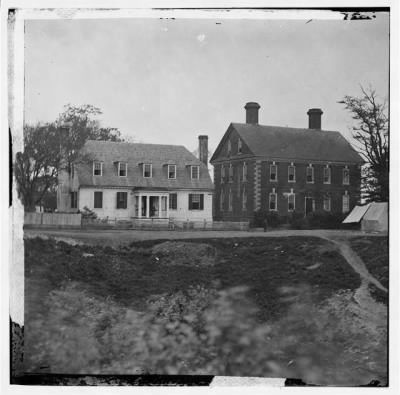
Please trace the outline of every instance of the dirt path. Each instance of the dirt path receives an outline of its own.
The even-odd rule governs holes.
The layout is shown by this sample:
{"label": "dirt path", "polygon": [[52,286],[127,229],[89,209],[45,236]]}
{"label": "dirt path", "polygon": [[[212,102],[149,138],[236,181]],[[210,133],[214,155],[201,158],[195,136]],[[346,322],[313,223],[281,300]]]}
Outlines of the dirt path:
{"label": "dirt path", "polygon": [[[377,279],[370,274],[366,266],[361,258],[355,253],[346,240],[340,239],[334,236],[329,236],[323,233],[319,237],[328,241],[334,244],[338,249],[341,254],[346,260],[351,267],[359,274],[364,284],[372,283],[378,288],[387,293],[388,292],[387,288],[382,285]],[[364,286],[362,285],[360,288]]]}

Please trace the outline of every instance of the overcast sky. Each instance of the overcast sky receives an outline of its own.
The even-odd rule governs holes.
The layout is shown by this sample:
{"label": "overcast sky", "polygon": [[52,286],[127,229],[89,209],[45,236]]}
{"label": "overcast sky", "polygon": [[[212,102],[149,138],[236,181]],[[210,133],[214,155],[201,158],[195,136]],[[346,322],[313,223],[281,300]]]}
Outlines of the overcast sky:
{"label": "overcast sky", "polygon": [[67,103],[75,105],[91,104],[101,108],[103,112],[101,119],[103,126],[117,127],[123,135],[129,135],[139,142],[169,144],[182,144],[191,150],[197,148],[197,135],[208,134],[210,149],[215,149],[230,122],[245,122],[244,104],[248,101],[257,101],[261,106],[259,123],[280,126],[307,127],[307,109],[317,107],[323,109],[322,128],[328,130],[340,130],[347,138],[352,119],[338,102],[345,95],[360,95],[360,85],[374,87],[381,97],[388,96],[389,34],[389,14],[380,14],[374,19],[366,21],[286,20],[212,20],[180,19],[39,20],[26,22],[25,83],[25,122],[30,123],[54,121]]}

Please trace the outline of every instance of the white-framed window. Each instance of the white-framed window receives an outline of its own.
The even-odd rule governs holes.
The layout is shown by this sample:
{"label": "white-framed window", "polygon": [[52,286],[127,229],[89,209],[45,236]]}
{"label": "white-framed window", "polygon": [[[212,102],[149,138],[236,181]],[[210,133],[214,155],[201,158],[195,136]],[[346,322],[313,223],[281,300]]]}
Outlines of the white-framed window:
{"label": "white-framed window", "polygon": [[296,183],[296,169],[293,163],[292,162],[290,166],[288,166],[288,182],[294,183],[295,181]]}
{"label": "white-framed window", "polygon": [[323,183],[326,184],[331,184],[331,168],[329,166],[325,166],[323,170]]}
{"label": "white-framed window", "polygon": [[246,187],[244,184],[242,191],[242,211],[247,211],[247,198]]}
{"label": "white-framed window", "polygon": [[274,161],[273,164],[270,165],[270,181],[277,181],[278,176],[277,173],[277,166]]}
{"label": "white-framed window", "polygon": [[223,211],[224,209],[224,200],[225,198],[224,191],[225,190],[221,189],[220,198],[220,211]]}
{"label": "white-framed window", "polygon": [[306,168],[306,183],[314,183],[314,167],[313,169],[312,164],[308,164],[310,165]]}
{"label": "white-framed window", "polygon": [[246,182],[247,180],[247,163],[245,162],[243,162],[243,182]]}
{"label": "white-framed window", "polygon": [[288,211],[291,212],[295,210],[295,194],[292,189],[289,195],[288,193]]}
{"label": "white-framed window", "polygon": [[223,184],[225,180],[225,166],[223,165],[221,165],[221,184]]}
{"label": "white-framed window", "polygon": [[126,177],[127,175],[127,163],[125,162],[119,162],[118,165],[118,176],[121,177]]}
{"label": "white-framed window", "polygon": [[195,166],[191,166],[191,179],[199,179],[200,171],[200,167],[197,165],[193,165]]}
{"label": "white-framed window", "polygon": [[348,195],[348,191],[345,191],[345,193],[342,197],[342,209],[343,213],[346,213],[350,211],[350,196]]}
{"label": "white-framed window", "polygon": [[330,195],[325,194],[323,200],[323,210],[329,212],[331,211],[331,199]]}
{"label": "white-framed window", "polygon": [[228,156],[231,154],[232,148],[231,140],[228,140],[227,150],[228,154]]}
{"label": "white-framed window", "polygon": [[229,182],[233,182],[233,166],[231,163],[229,166]]}
{"label": "white-framed window", "polygon": [[152,164],[143,164],[143,177],[146,178],[152,178]]}
{"label": "white-framed window", "polygon": [[103,163],[98,161],[94,161],[96,162],[93,162],[93,175],[96,176],[102,176],[102,171]]}
{"label": "white-framed window", "polygon": [[229,188],[228,201],[228,210],[231,211],[232,211],[233,207],[233,201],[232,190],[233,189]]}
{"label": "white-framed window", "polygon": [[189,210],[203,210],[204,208],[204,195],[202,194],[189,194]]}
{"label": "white-framed window", "polygon": [[238,144],[238,153],[241,154],[242,152],[242,141],[239,137]]}
{"label": "white-framed window", "polygon": [[172,164],[169,164],[168,167],[168,179],[176,179],[176,165]]}
{"label": "white-framed window", "polygon": [[343,185],[349,185],[350,183],[350,172],[347,166],[343,169]]}
{"label": "white-framed window", "polygon": [[269,195],[269,210],[272,211],[277,211],[277,193],[275,191],[275,187],[272,192]]}

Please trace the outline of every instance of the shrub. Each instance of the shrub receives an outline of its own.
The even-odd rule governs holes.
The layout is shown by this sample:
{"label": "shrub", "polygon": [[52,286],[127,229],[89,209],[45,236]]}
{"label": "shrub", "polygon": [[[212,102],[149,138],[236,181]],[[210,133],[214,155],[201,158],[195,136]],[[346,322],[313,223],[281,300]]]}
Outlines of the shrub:
{"label": "shrub", "polygon": [[253,225],[254,227],[258,227],[275,228],[279,226],[281,222],[279,217],[277,213],[268,211],[266,210],[256,210],[258,211],[254,212]]}

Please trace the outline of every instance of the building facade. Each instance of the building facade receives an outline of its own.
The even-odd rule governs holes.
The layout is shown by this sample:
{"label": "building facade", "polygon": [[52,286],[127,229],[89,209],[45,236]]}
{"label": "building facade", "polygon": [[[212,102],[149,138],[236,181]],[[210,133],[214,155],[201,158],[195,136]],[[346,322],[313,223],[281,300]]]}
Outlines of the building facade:
{"label": "building facade", "polygon": [[109,218],[172,219],[180,221],[197,221],[201,220],[212,221],[212,209],[213,185],[207,168],[208,156],[208,136],[199,136],[199,160],[183,146],[148,144],[141,144],[99,141],[88,141],[83,148],[83,162],[73,164],[70,172],[64,171],[59,175],[58,198],[58,212],[77,212],[87,208],[96,213],[99,218]]}
{"label": "building facade", "polygon": [[232,221],[253,219],[256,211],[261,210],[277,214],[282,217],[290,217],[295,212],[305,214],[316,212],[347,213],[358,203],[360,187],[362,159],[339,132],[321,130],[321,119],[322,111],[318,109],[308,110],[309,122],[309,129],[270,126],[258,124],[258,113],[260,106],[256,103],[247,103],[245,107],[246,111],[246,123],[231,123],[218,146],[210,161],[214,168],[215,201],[214,208],[215,219]]}

